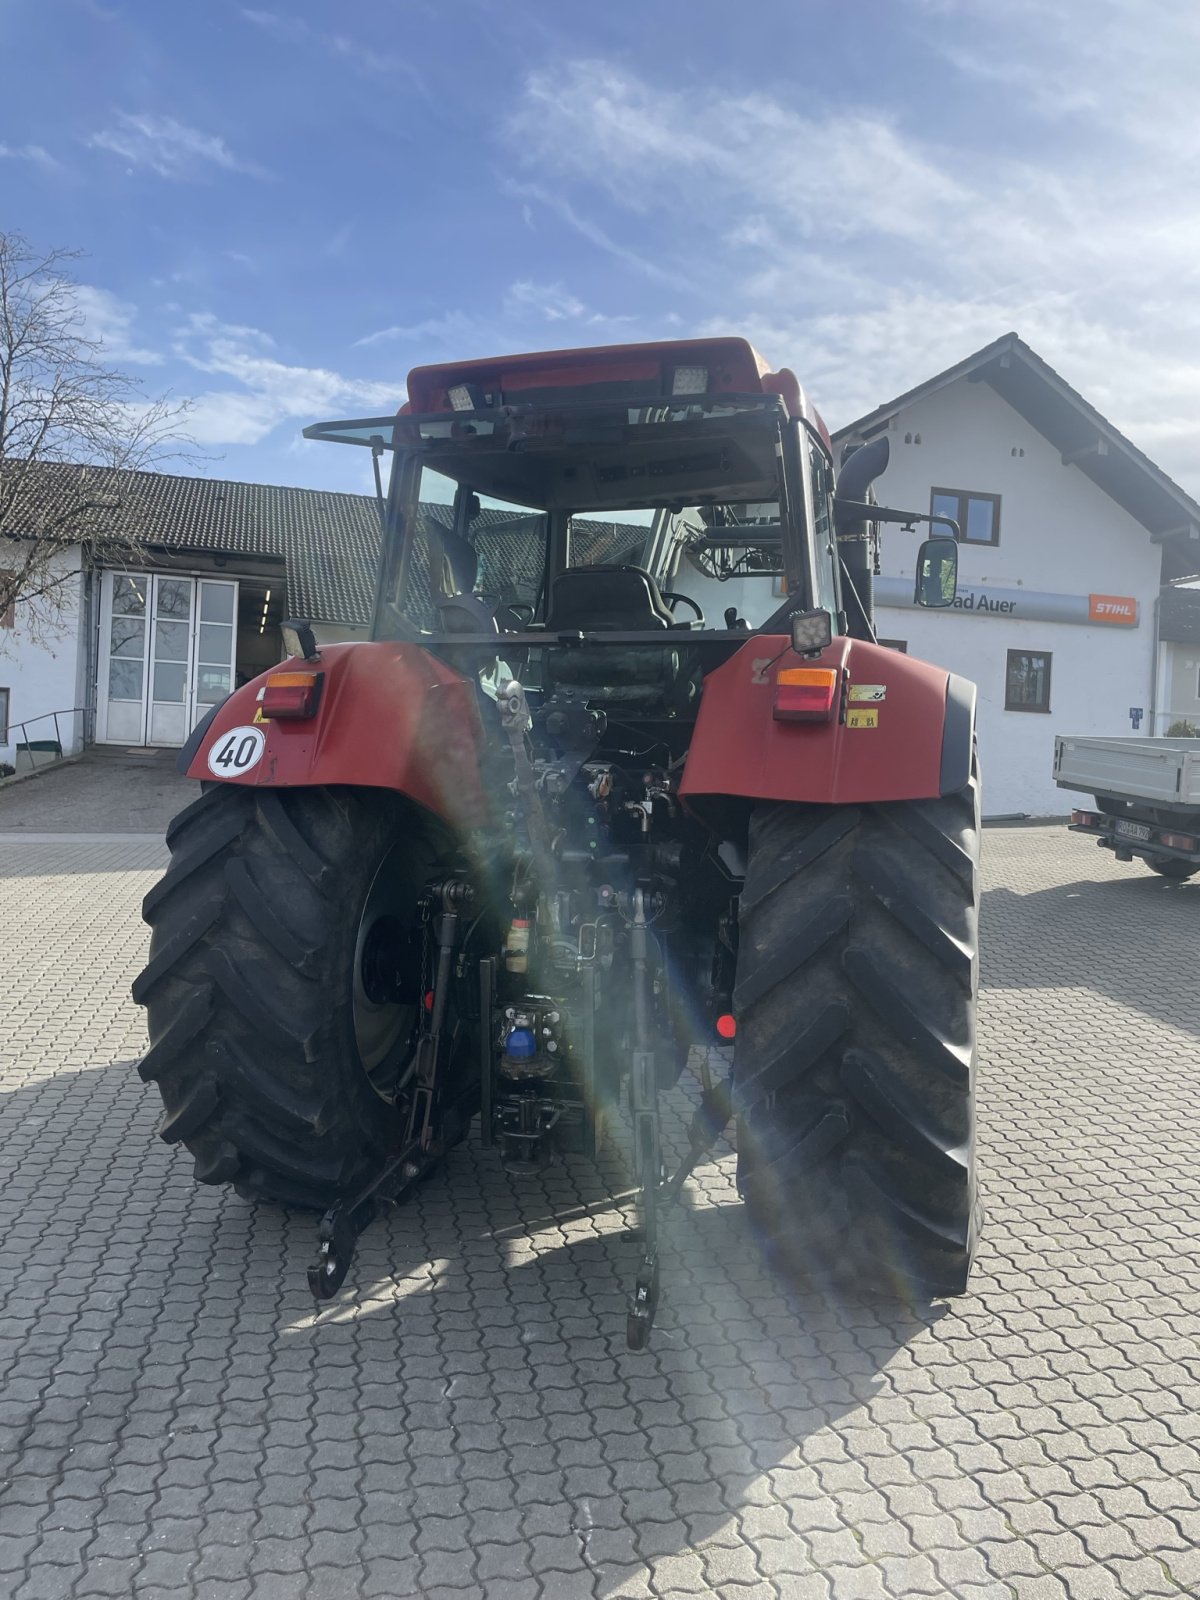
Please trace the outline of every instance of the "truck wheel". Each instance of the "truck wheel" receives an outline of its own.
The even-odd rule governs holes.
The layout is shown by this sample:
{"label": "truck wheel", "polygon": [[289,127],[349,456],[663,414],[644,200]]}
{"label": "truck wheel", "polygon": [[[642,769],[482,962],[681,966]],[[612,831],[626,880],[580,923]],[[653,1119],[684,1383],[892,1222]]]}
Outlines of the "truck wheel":
{"label": "truck wheel", "polygon": [[149,963],[133,985],[133,998],[147,1007],[150,1048],[138,1068],[143,1079],[157,1084],[166,1108],[158,1131],[168,1143],[184,1142],[195,1160],[195,1178],[289,1204],[323,1207],[354,1191],[397,1143],[405,1112],[404,1076],[422,988],[419,896],[438,869],[439,851],[428,822],[395,797],[352,789],[254,789],[218,783],[176,817],[166,833],[172,857],[166,875],[145,897],[142,914],[153,930]]}
{"label": "truck wheel", "polygon": [[971,1268],[979,1220],[974,1165],[974,1098],[979,828],[979,784],[975,773],[966,790],[940,800],[855,807],[762,804],[752,812],[747,873],[741,904],[735,1003],[738,1025],[733,1077],[739,1153],[738,1183],[753,1222],[773,1254],[808,1275],[851,1273],[858,1286],[921,1298],[962,1293]]}
{"label": "truck wheel", "polygon": [[1184,861],[1172,859],[1147,862],[1152,871],[1169,880],[1183,882],[1194,876],[1200,869]]}

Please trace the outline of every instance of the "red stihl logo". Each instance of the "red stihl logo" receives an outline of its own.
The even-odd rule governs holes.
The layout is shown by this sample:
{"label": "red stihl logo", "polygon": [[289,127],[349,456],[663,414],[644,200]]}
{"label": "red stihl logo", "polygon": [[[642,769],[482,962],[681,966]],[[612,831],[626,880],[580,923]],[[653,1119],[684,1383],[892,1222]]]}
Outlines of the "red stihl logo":
{"label": "red stihl logo", "polygon": [[1093,594],[1089,597],[1089,621],[1114,624],[1136,625],[1138,618],[1138,604],[1135,598]]}

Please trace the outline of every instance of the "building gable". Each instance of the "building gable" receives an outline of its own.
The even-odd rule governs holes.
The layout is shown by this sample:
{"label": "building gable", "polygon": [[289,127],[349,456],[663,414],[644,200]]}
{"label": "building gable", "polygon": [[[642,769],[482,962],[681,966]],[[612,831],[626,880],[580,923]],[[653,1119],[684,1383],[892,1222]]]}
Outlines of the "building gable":
{"label": "building gable", "polygon": [[991,389],[1049,445],[1063,463],[1073,467],[1119,506],[1161,546],[1163,579],[1180,577],[1200,569],[1200,504],[1180,487],[1014,333],[1009,333],[951,367],[835,432],[835,451],[859,443],[889,429],[894,418],[916,404],[962,382]]}

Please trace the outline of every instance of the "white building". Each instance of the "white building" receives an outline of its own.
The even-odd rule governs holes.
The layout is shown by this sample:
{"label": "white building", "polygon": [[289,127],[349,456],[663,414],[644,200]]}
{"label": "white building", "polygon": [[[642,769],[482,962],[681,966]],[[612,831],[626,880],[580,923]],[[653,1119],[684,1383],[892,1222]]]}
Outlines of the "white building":
{"label": "white building", "polygon": [[891,447],[889,466],[874,488],[881,505],[953,516],[961,528],[958,600],[946,611],[917,610],[912,604],[915,551],[928,530],[882,526],[882,575],[875,580],[876,629],[881,639],[967,676],[978,685],[980,749],[987,815],[1055,815],[1069,809],[1070,799],[1051,780],[1055,733],[1119,735],[1165,731],[1171,709],[1159,649],[1159,588],[1165,579],[1200,570],[1200,505],[1169,479],[1017,337],[1011,334],[837,432],[834,446],[840,452],[886,433]]}
{"label": "white building", "polygon": [[[142,472],[89,468],[89,482],[107,504],[105,528],[114,551],[140,546],[142,560],[87,561],[78,546],[59,557],[68,574],[60,626],[51,638],[31,630],[28,608],[19,601],[0,621],[0,762],[20,767],[51,753],[73,754],[86,743],[178,747],[214,702],[282,657],[279,623],[287,615],[308,618],[322,643],[364,635],[369,619],[379,547],[378,512],[371,497]],[[62,493],[61,467],[45,474],[46,494]],[[18,540],[22,530],[13,527],[3,533]]]}

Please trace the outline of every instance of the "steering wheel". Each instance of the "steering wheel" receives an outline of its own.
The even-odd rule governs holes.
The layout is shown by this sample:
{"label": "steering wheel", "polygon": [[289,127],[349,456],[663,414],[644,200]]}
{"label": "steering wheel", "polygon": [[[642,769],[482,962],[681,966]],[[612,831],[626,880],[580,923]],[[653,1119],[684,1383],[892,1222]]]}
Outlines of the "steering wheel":
{"label": "steering wheel", "polygon": [[676,605],[682,602],[692,609],[700,626],[704,627],[705,619],[703,611],[698,602],[688,595],[678,592],[661,590],[660,593],[663,600],[673,612]]}

